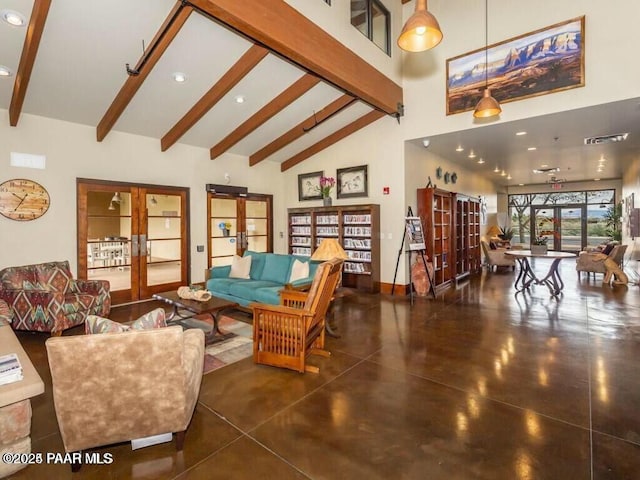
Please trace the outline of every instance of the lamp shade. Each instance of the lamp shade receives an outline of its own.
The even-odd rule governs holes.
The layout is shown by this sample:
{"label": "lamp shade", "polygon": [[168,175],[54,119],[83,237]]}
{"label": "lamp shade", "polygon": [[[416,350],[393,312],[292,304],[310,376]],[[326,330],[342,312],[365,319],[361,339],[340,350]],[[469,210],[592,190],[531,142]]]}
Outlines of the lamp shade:
{"label": "lamp shade", "polygon": [[311,260],[322,261],[330,260],[335,258],[345,260],[349,258],[348,256],[339,243],[335,238],[324,238],[311,257]]}
{"label": "lamp shade", "polygon": [[486,118],[498,115],[500,114],[502,110],[498,101],[491,96],[490,90],[488,87],[484,90],[482,99],[478,103],[473,114],[475,118]]}
{"label": "lamp shade", "polygon": [[501,232],[498,226],[494,225],[493,225],[488,229],[487,234],[487,236],[492,237],[497,237]]}
{"label": "lamp shade", "polygon": [[414,12],[409,18],[405,24],[398,38],[397,43],[401,49],[410,52],[420,52],[428,50],[436,46],[441,42],[443,35],[437,20],[427,9],[427,4],[426,0],[416,0],[416,7]]}

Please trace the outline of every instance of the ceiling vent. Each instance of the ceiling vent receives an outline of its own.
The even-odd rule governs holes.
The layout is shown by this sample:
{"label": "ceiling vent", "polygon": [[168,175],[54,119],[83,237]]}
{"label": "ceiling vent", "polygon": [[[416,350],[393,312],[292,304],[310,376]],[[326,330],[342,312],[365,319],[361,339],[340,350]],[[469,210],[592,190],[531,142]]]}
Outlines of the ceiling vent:
{"label": "ceiling vent", "polygon": [[546,167],[544,168],[533,169],[533,173],[542,174],[542,173],[546,173],[559,172],[561,168],[557,167]]}
{"label": "ceiling vent", "polygon": [[623,133],[621,134],[615,134],[603,136],[590,137],[584,138],[584,145],[597,145],[609,143],[616,143],[621,142],[627,139],[629,133]]}

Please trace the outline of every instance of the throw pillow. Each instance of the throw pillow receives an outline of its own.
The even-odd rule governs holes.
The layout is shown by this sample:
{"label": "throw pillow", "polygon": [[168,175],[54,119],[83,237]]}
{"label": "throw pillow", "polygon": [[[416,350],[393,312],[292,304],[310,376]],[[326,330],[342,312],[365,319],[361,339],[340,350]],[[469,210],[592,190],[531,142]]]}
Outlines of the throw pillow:
{"label": "throw pillow", "polygon": [[497,250],[497,246],[496,243],[491,241],[489,244],[490,249],[493,250]]}
{"label": "throw pillow", "polygon": [[609,255],[615,246],[613,243],[608,243],[602,251],[603,254],[608,255]]}
{"label": "throw pillow", "polygon": [[113,321],[112,320],[94,315],[87,315],[85,322],[85,334],[121,333],[130,330],[129,326]]}
{"label": "throw pillow", "polygon": [[304,279],[309,277],[309,263],[305,262],[295,259],[293,263],[291,272],[289,282],[295,282],[293,281]]}
{"label": "throw pillow", "polygon": [[167,326],[166,322],[166,318],[165,312],[163,308],[157,308],[142,316],[133,322],[130,326],[131,330],[146,330],[158,328],[163,328]]}
{"label": "throw pillow", "polygon": [[229,278],[249,279],[250,277],[251,260],[252,258],[251,256],[241,257],[234,255],[232,262],[231,269],[229,274]]}

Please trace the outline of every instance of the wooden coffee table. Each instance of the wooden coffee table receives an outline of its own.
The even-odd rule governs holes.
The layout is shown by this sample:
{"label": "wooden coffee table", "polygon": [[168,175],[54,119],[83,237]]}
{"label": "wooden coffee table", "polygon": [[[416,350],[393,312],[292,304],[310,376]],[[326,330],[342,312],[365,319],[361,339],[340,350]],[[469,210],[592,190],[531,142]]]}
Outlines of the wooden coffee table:
{"label": "wooden coffee table", "polygon": [[[176,291],[169,291],[155,294],[151,297],[173,306],[173,311],[167,319],[167,323],[174,323],[179,324],[185,328],[193,328],[183,322],[199,315],[210,315],[214,323],[213,331],[206,337],[205,341],[207,345],[224,340],[227,336],[221,334],[218,324],[219,320],[219,316],[224,310],[234,308],[240,306],[235,302],[213,296],[208,301],[204,302],[180,298]],[[191,315],[185,315],[180,310],[187,310]]]}

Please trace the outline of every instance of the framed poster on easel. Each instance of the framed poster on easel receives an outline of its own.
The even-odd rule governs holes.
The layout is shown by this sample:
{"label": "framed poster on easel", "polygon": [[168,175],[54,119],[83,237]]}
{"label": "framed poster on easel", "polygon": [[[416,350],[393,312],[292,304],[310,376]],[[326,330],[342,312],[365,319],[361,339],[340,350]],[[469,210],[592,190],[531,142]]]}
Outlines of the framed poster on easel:
{"label": "framed poster on easel", "polygon": [[407,216],[405,218],[406,230],[406,234],[408,242],[408,251],[415,251],[426,250],[424,234],[420,217]]}

